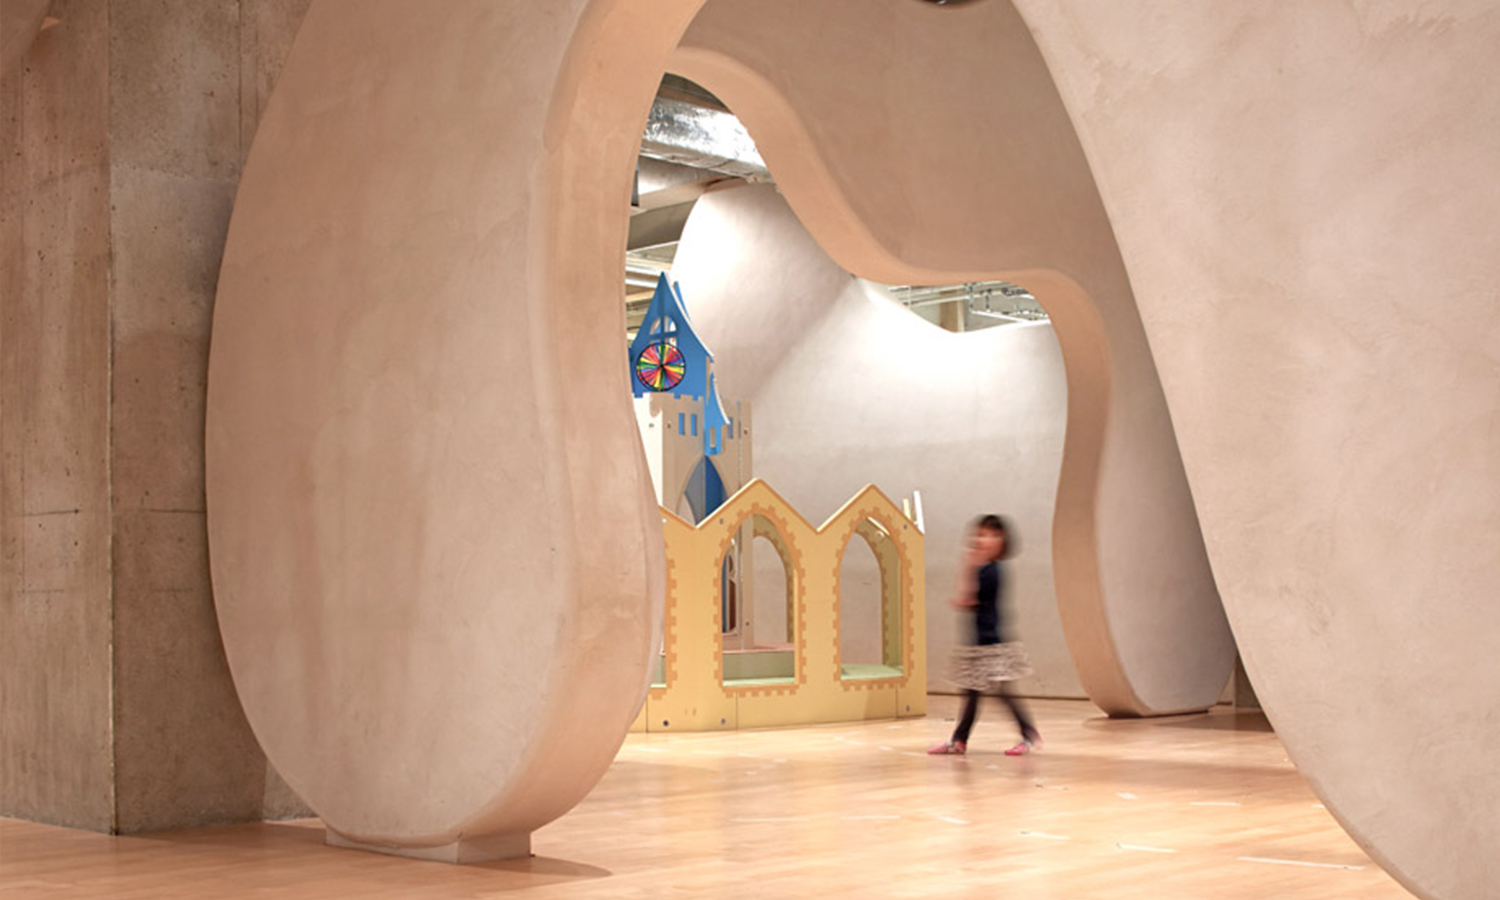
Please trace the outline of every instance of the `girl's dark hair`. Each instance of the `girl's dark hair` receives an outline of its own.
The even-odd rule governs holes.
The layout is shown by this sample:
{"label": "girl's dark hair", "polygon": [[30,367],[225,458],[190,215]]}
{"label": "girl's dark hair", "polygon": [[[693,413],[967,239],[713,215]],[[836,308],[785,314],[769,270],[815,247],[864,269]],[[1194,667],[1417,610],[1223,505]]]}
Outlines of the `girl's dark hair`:
{"label": "girl's dark hair", "polygon": [[981,529],[999,532],[1005,538],[999,559],[1007,559],[1014,555],[1017,545],[1015,534],[1007,519],[999,515],[993,514],[986,514],[976,519],[973,526],[977,530]]}

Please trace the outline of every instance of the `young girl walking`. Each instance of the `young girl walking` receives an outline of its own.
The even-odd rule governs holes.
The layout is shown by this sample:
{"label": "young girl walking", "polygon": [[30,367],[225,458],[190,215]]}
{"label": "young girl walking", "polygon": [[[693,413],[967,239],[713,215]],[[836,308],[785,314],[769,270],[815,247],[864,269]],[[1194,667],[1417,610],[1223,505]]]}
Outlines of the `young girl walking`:
{"label": "young girl walking", "polygon": [[1005,751],[1006,755],[1022,756],[1041,744],[1040,736],[1022,704],[1007,691],[1007,683],[1030,674],[1031,670],[1023,644],[1013,639],[1004,626],[1001,601],[1005,577],[999,561],[1010,557],[1013,544],[1008,523],[999,515],[985,515],[975,521],[970,532],[968,548],[965,555],[963,586],[951,605],[973,614],[967,644],[956,647],[954,652],[952,681],[965,691],[965,705],[957,726],[949,740],[930,749],[928,753],[936,755],[964,755],[977,714],[981,694],[992,685],[998,685],[999,696],[1015,718],[1021,737],[1020,742]]}

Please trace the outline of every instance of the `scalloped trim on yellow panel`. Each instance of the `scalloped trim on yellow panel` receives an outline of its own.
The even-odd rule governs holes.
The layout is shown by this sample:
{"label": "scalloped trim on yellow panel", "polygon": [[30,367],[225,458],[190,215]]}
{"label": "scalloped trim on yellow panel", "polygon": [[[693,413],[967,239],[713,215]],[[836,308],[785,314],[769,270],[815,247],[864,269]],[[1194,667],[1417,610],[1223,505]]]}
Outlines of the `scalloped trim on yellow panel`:
{"label": "scalloped trim on yellow panel", "polygon": [[[856,720],[925,713],[925,692],[917,699],[914,689],[925,684],[925,599],[923,593],[924,535],[899,507],[873,485],[862,489],[820,527],[815,527],[765,482],[754,478],[705,521],[695,526],[663,509],[668,566],[664,645],[665,687],[650,689],[643,721],[648,730],[690,730]],[[725,684],[721,612],[723,559],[740,528],[757,515],[775,532],[774,544],[788,575],[795,677],[784,683]],[[881,647],[888,665],[893,662],[888,626],[899,622],[900,677],[845,679],[839,643],[840,568],[845,549],[861,528],[881,535],[875,555],[881,567],[882,614],[888,636]],[[902,703],[899,694],[913,696],[913,702]]]}
{"label": "scalloped trim on yellow panel", "polygon": [[[669,553],[666,560],[666,591],[664,604],[663,621],[664,636],[662,649],[663,657],[663,687],[650,686],[647,697],[660,700],[664,698],[667,685],[672,684],[677,668],[677,655],[674,637],[678,628],[676,598],[679,594],[675,561]],[[689,529],[694,527],[669,510],[661,507],[664,518],[663,525],[665,530],[670,531],[672,522]]]}

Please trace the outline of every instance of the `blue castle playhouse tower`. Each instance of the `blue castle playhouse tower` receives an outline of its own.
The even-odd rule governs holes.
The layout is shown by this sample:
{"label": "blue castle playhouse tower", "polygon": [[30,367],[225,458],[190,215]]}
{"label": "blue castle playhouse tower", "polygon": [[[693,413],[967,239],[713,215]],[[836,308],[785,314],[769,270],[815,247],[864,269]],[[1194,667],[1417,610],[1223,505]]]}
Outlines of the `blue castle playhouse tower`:
{"label": "blue castle playhouse tower", "polygon": [[[693,328],[680,291],[661,275],[647,313],[630,347],[631,381],[637,419],[658,503],[689,523],[700,524],[752,478],[749,403],[724,403],[718,392],[713,356]],[[752,623],[743,620],[740,598],[748,596],[753,585],[753,522],[747,522],[733,541],[721,567],[721,628],[727,642],[742,648],[753,641]]]}
{"label": "blue castle playhouse tower", "polygon": [[692,327],[679,287],[672,287],[664,274],[659,276],[654,296],[630,349],[631,379],[637,417],[659,503],[693,524],[702,521],[751,478],[748,404],[734,402],[732,416],[719,395],[713,367],[714,357]]}

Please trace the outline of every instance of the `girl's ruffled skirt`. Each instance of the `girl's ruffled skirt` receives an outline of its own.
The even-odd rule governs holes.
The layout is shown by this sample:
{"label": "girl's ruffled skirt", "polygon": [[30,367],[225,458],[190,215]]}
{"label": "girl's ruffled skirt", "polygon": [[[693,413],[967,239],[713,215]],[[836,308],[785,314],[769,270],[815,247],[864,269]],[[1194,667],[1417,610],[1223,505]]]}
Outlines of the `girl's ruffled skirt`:
{"label": "girl's ruffled skirt", "polygon": [[983,691],[989,689],[994,683],[1016,680],[1031,674],[1032,670],[1024,645],[1017,641],[996,644],[959,646],[954,649],[951,661],[950,681],[962,689]]}

